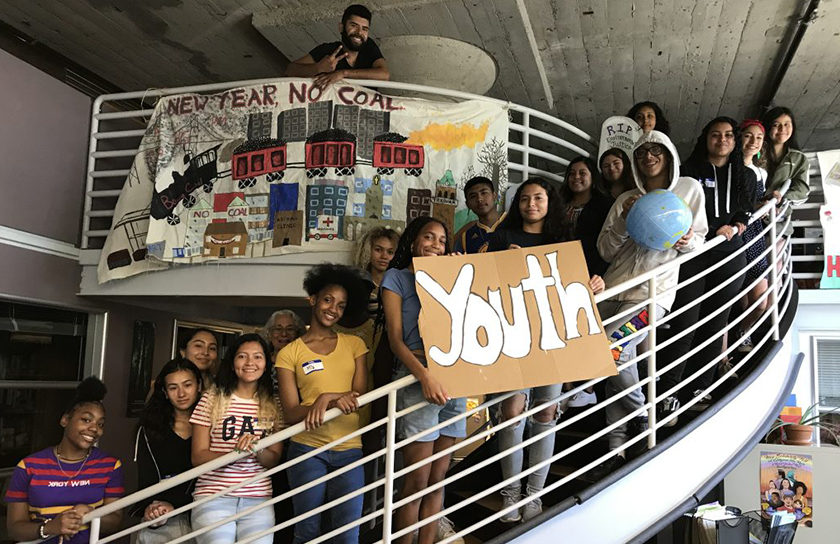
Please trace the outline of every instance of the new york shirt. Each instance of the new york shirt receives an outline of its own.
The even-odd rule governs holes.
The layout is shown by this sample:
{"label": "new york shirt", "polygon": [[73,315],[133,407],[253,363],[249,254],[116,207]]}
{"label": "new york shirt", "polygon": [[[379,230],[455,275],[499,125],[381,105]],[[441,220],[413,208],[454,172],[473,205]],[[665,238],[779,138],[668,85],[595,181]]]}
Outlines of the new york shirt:
{"label": "new york shirt", "polygon": [[[63,461],[59,464],[52,447],[34,453],[21,460],[14,469],[6,495],[6,502],[22,502],[27,503],[31,520],[38,522],[50,519],[78,504],[84,504],[94,508],[102,505],[105,498],[120,498],[125,492],[122,466],[120,460],[94,447],[86,460],[70,463]],[[66,544],[80,544],[88,541],[89,531],[86,527],[72,538],[62,540]]]}

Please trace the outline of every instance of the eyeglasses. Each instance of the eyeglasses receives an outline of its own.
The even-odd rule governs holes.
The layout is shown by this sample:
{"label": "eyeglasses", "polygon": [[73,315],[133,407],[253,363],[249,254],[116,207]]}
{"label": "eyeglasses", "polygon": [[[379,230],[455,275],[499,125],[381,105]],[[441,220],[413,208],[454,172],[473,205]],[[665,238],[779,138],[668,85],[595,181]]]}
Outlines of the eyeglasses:
{"label": "eyeglasses", "polygon": [[647,153],[649,153],[654,156],[661,156],[665,150],[663,146],[657,144],[646,147],[644,146],[638,148],[634,150],[633,154],[636,159],[640,159],[644,158]]}

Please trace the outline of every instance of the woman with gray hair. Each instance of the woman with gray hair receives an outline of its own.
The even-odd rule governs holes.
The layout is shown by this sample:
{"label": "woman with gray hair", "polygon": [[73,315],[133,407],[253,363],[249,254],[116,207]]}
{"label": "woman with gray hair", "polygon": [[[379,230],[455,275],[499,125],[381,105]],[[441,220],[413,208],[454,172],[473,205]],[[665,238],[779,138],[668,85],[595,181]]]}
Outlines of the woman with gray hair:
{"label": "woman with gray hair", "polygon": [[306,330],[304,322],[300,316],[293,311],[288,309],[282,309],[272,313],[262,330],[262,335],[271,345],[274,354],[287,345],[302,335]]}

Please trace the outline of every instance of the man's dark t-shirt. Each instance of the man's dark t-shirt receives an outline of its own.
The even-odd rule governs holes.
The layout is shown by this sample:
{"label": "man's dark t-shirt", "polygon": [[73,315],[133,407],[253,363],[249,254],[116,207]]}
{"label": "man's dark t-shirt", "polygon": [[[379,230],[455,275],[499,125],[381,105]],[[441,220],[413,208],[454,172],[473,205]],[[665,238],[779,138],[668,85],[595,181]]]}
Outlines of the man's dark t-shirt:
{"label": "man's dark t-shirt", "polygon": [[[346,57],[340,60],[336,66],[336,70],[349,69],[365,69],[372,68],[375,61],[383,57],[382,53],[374,41],[369,37],[362,46],[357,55],[355,65],[350,67]],[[310,55],[316,63],[326,56],[334,53],[339,46],[343,46],[340,41],[329,43],[324,43],[317,46],[310,51]]]}

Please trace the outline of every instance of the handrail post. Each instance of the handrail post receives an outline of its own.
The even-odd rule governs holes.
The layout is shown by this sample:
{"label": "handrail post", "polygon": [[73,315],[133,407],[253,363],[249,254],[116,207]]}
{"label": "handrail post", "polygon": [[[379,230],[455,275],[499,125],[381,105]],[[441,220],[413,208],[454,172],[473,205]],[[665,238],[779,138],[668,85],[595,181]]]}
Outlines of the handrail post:
{"label": "handrail post", "polygon": [[771,252],[770,287],[771,304],[773,335],[773,341],[780,341],[779,323],[780,321],[778,303],[781,298],[779,293],[778,272],[778,264],[779,254],[777,245],[778,241],[778,234],[776,206],[771,206],[770,211],[770,216]]}
{"label": "handrail post", "polygon": [[522,162],[523,168],[523,182],[529,178],[530,160],[530,113],[526,111],[523,114],[522,124],[525,130],[523,130],[523,137],[522,144],[524,149],[523,152]]}
{"label": "handrail post", "polygon": [[397,391],[393,390],[388,393],[388,417],[386,427],[385,481],[384,484],[384,498],[383,519],[382,540],[383,544],[389,544],[392,540],[392,520],[393,508],[394,476],[396,433]]}
{"label": "handrail post", "polygon": [[648,322],[650,329],[648,333],[648,343],[650,347],[650,353],[647,359],[647,375],[649,380],[647,386],[647,397],[651,405],[648,409],[648,427],[651,431],[647,438],[648,448],[652,449],[656,444],[656,378],[657,374],[656,355],[657,344],[656,331],[656,302],[657,276],[653,275],[648,281],[649,300],[648,309]]}
{"label": "handrail post", "polygon": [[90,526],[89,544],[94,544],[100,540],[100,534],[101,518],[92,518]]}

